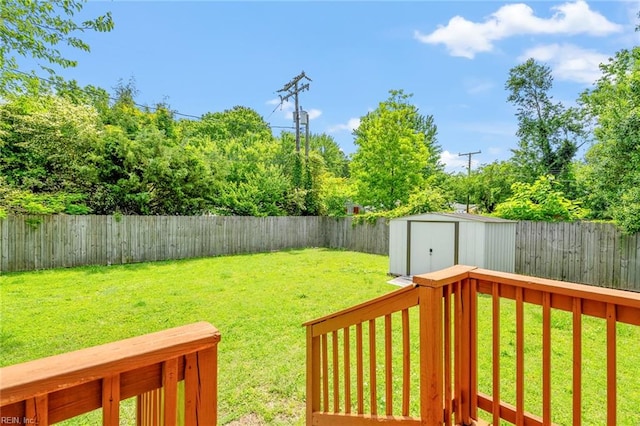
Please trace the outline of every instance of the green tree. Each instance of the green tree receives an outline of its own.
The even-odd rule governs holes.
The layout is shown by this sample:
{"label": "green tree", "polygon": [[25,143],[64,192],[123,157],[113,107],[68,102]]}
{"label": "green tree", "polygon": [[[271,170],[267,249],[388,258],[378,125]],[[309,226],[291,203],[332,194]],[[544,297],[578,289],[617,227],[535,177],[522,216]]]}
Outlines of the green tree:
{"label": "green tree", "polygon": [[138,93],[138,89],[136,87],[135,80],[132,76],[125,84],[121,78],[118,83],[114,88],[115,92],[115,100],[109,109],[103,116],[103,120],[104,124],[118,126],[131,138],[135,138],[136,134],[145,123],[145,121],[149,121],[144,112],[139,109],[135,103],[135,98]]}
{"label": "green tree", "polygon": [[585,203],[590,208],[592,217],[604,219],[614,218],[629,233],[640,231],[640,221],[626,220],[640,216],[640,202],[637,189],[640,184],[640,47],[620,51],[607,63],[601,65],[602,76],[596,83],[594,88],[584,92],[579,99],[595,125],[594,131],[595,141],[585,156],[585,164],[579,176],[582,184],[585,188]]}
{"label": "green tree", "polygon": [[385,211],[367,212],[362,215],[355,216],[357,222],[363,221],[374,222],[379,218],[387,218],[387,219],[436,211],[444,212],[451,210],[450,206],[453,201],[453,193],[442,188],[443,185],[450,183],[445,174],[434,174],[428,178],[424,187],[411,193],[409,196],[407,203],[400,205],[394,209]]}
{"label": "green tree", "polygon": [[322,157],[326,169],[336,177],[349,177],[349,161],[347,156],[342,150],[338,144],[332,136],[324,134],[312,134],[309,141],[310,151],[318,153]]}
{"label": "green tree", "polygon": [[352,187],[348,179],[343,177],[337,177],[327,171],[320,176],[319,192],[320,214],[333,217],[339,217],[346,216],[346,208],[347,202],[351,201],[354,196]]}
{"label": "green tree", "polygon": [[104,89],[90,85],[81,88],[75,80],[65,81],[61,81],[56,82],[55,89],[56,95],[66,98],[76,105],[86,105],[93,106],[97,111],[101,118],[109,111],[110,105],[109,106],[110,98],[109,93]]}
{"label": "green tree", "polygon": [[286,171],[290,172],[293,189],[290,199],[290,213],[296,215],[319,215],[326,210],[322,200],[321,187],[328,173],[337,177],[347,177],[349,173],[348,168],[348,159],[333,137],[325,134],[311,134],[309,138],[309,152],[306,156],[302,151],[298,153],[295,149],[295,138],[293,134],[288,132],[284,132],[281,136],[281,147]]}
{"label": "green tree", "polygon": [[243,180],[229,181],[224,182],[222,189],[220,212],[231,215],[250,216],[281,216],[287,213],[287,194],[290,189],[290,183],[280,168],[274,165],[259,163],[249,172],[245,175]]}
{"label": "green tree", "polygon": [[471,179],[466,182],[466,186],[470,194],[470,198],[472,203],[477,205],[481,211],[489,213],[493,212],[498,204],[504,201],[512,194],[511,187],[516,179],[516,166],[510,161],[497,161],[492,163],[483,165],[471,174]]}
{"label": "green tree", "polygon": [[[310,135],[310,149],[307,157],[303,152],[296,152],[294,135],[289,132],[282,132],[279,138],[278,151],[275,161],[282,166],[291,183],[291,189],[287,197],[288,213],[292,215],[318,215],[327,213],[326,197],[328,192],[323,189],[324,182],[336,182],[329,177],[348,176],[348,160],[346,156],[332,137],[324,134],[316,135]],[[339,210],[331,207],[332,215]],[[331,187],[329,193],[335,188]]]}
{"label": "green tree", "polygon": [[[219,148],[207,136],[192,136],[184,138],[178,144],[167,136],[164,129],[159,129],[156,121],[152,120],[140,127],[134,137],[130,137],[123,128],[112,125],[105,126],[99,150],[99,182],[89,192],[92,207],[97,213],[108,214],[117,211],[128,214],[153,214],[188,215],[222,211],[222,189],[226,173],[226,163]],[[150,113],[151,119],[155,115]]]}
{"label": "green tree", "polygon": [[406,94],[401,90],[392,90],[388,99],[361,119],[360,126],[354,132],[357,150],[351,163],[351,176],[354,182],[357,202],[378,210],[391,210],[408,202],[411,194],[422,189],[427,175],[438,168],[438,161],[433,154],[438,151],[435,138],[436,130],[432,117],[422,117],[416,107],[408,102],[412,95]]}
{"label": "green tree", "polygon": [[199,136],[206,136],[219,152],[224,168],[224,180],[221,184],[218,211],[224,214],[261,216],[286,214],[292,185],[280,156],[281,150],[279,142],[273,137],[270,127],[258,113],[249,108],[237,106],[223,112],[205,114],[200,121],[189,124],[185,134]]}
{"label": "green tree", "polygon": [[571,221],[583,218],[586,212],[574,201],[567,199],[553,176],[540,176],[533,184],[517,182],[512,185],[513,195],[504,202],[497,205],[495,212],[496,216],[513,220],[552,221]]}
{"label": "green tree", "polygon": [[53,74],[53,70],[48,65],[55,65],[65,68],[76,66],[76,61],[65,57],[58,49],[58,45],[62,44],[85,51],[90,51],[89,45],[76,36],[87,30],[107,32],[113,29],[114,25],[110,12],[91,20],[76,22],[75,15],[81,11],[86,0],[55,0],[41,1],[19,0],[3,0],[0,10],[0,94],[6,93],[17,88],[31,77],[27,74],[19,70],[18,56],[28,57],[44,61],[47,65],[40,64],[41,68]]}
{"label": "green tree", "polygon": [[0,106],[0,174],[6,178],[6,183],[13,187],[38,193],[71,192],[80,192],[97,179],[95,148],[99,137],[100,128],[97,111],[91,106],[74,104],[65,98],[53,95],[41,94],[37,96],[9,96],[6,103]]}
{"label": "green tree", "polygon": [[564,107],[560,102],[555,103],[549,93],[552,88],[553,78],[549,67],[539,64],[532,58],[511,69],[505,87],[509,93],[508,100],[517,107],[519,147],[514,150],[513,162],[517,165],[520,180],[531,183],[541,175],[552,175],[567,182],[572,159],[583,142],[585,134],[578,110]]}

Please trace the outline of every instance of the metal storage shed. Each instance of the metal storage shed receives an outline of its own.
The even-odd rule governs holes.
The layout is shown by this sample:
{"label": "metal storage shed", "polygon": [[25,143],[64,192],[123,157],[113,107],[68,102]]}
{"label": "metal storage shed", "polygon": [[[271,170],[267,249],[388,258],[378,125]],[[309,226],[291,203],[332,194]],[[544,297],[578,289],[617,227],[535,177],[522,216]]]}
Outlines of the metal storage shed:
{"label": "metal storage shed", "polygon": [[515,272],[515,244],[516,222],[507,220],[470,214],[452,213],[427,213],[390,220],[389,243],[390,273],[394,275],[413,275],[435,271],[458,264],[462,264],[506,272]]}

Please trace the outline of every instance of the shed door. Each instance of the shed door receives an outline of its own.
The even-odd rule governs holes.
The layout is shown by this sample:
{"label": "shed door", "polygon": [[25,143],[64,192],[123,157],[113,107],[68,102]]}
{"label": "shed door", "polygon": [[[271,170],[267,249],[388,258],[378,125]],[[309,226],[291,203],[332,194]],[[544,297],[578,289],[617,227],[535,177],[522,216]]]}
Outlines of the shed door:
{"label": "shed door", "polygon": [[449,267],[454,265],[455,259],[455,223],[419,222],[411,222],[410,235],[410,253],[409,257],[410,261],[409,274],[413,275],[435,271]]}

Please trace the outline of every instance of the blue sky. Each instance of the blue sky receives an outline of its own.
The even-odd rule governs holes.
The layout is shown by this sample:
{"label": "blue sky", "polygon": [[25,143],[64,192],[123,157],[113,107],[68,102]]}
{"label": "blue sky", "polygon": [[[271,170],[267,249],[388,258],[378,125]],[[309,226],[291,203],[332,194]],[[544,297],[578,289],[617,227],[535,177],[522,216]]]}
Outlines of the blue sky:
{"label": "blue sky", "polygon": [[81,17],[92,17],[111,10],[116,27],[111,33],[86,33],[81,37],[91,45],[91,54],[71,50],[66,54],[80,62],[76,68],[59,71],[63,77],[110,89],[121,79],[135,78],[139,92],[138,103],[151,105],[165,100],[177,112],[198,116],[240,105],[253,108],[274,126],[292,126],[291,105],[277,108],[277,90],[303,70],[311,78],[310,89],[300,95],[301,106],[311,114],[311,132],[332,134],[347,154],[355,152],[351,131],[360,118],[387,98],[389,89],[401,89],[414,94],[413,102],[424,115],[433,114],[448,171],[465,171],[465,159],[457,153],[482,150],[482,154],[474,157],[474,165],[508,158],[517,144],[515,109],[506,102],[505,82],[510,68],[532,57],[550,66],[554,74],[554,98],[568,105],[599,76],[597,65],[621,49],[637,45],[640,39],[635,31],[640,2],[530,1],[524,2],[464,1],[367,2],[363,1],[305,2],[228,2],[92,1],[86,4]]}

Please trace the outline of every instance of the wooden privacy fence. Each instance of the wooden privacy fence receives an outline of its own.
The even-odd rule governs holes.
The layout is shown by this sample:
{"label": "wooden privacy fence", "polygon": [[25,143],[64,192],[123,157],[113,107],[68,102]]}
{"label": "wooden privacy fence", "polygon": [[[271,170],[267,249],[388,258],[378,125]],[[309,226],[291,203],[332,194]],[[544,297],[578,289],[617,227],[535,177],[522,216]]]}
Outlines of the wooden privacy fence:
{"label": "wooden privacy fence", "polygon": [[[6,367],[0,369],[0,407],[2,414],[2,424],[36,424],[42,426],[56,423],[101,408],[104,426],[118,426],[120,422],[120,401],[137,396],[137,424],[142,426],[179,424],[209,426],[217,423],[217,346],[221,334],[208,323],[202,322],[77,351]],[[178,382],[184,382],[184,392],[178,392]],[[181,398],[184,409],[178,407]],[[179,412],[185,413],[180,419]]]}
{"label": "wooden privacy fence", "polygon": [[352,226],[351,218],[338,219],[325,217],[259,217],[197,216],[77,216],[57,215],[53,216],[10,217],[0,221],[0,271],[7,272],[89,265],[103,265],[178,259],[312,247],[330,247],[379,254],[388,254],[388,227],[383,219],[374,224]]}
{"label": "wooden privacy fence", "polygon": [[[497,425],[502,421],[520,425],[551,425],[554,420],[552,407],[558,408],[557,393],[551,394],[552,377],[560,372],[551,368],[552,332],[551,311],[569,312],[572,323],[572,345],[571,419],[563,424],[591,423],[593,419],[583,419],[583,345],[590,345],[583,338],[583,317],[594,317],[604,322],[602,340],[606,342],[603,366],[606,370],[606,402],[597,412],[606,412],[606,425],[631,424],[634,419],[618,418],[617,334],[620,323],[640,326],[640,294],[460,266],[414,277],[413,285],[359,305],[307,323],[307,425],[363,425],[385,423],[412,425],[472,424],[480,419],[479,411],[485,410],[484,420]],[[540,326],[541,345],[525,348],[525,306],[540,306],[542,311],[540,324],[527,324],[527,333],[531,333],[531,326]],[[479,392],[479,351],[490,354],[491,363],[483,374],[492,378],[489,392]],[[515,336],[509,334],[501,320],[501,307],[506,301],[515,301]],[[540,374],[541,389],[531,389],[536,375],[530,370],[525,374],[525,354],[528,360],[534,355],[543,362]],[[541,396],[540,412],[532,413],[525,410],[525,391]],[[508,347],[515,348],[515,370],[506,375],[502,360]],[[490,330],[478,330],[478,315],[492,316]],[[479,298],[490,298],[490,311],[478,312]],[[490,333],[490,345],[479,347],[479,333]],[[508,401],[506,394],[516,395]],[[638,378],[631,372],[631,380]]]}
{"label": "wooden privacy fence", "polygon": [[526,222],[518,222],[516,234],[516,264],[515,269],[516,273],[572,282],[576,282],[601,286],[640,291],[640,233],[632,235],[625,235],[610,224],[586,222],[560,223],[538,222]]}
{"label": "wooden privacy fence", "polygon": [[[102,265],[177,259],[311,247],[325,247],[387,255],[389,248],[389,226],[382,218],[374,224],[353,225],[353,218],[303,217],[233,217],[199,216],[195,217],[173,216],[74,216],[58,215],[37,217],[10,217],[0,221],[0,272],[7,272],[89,265]],[[522,274],[567,281],[640,291],[640,234],[625,236],[612,225],[583,222],[567,223],[519,222],[516,229],[515,271]]]}

